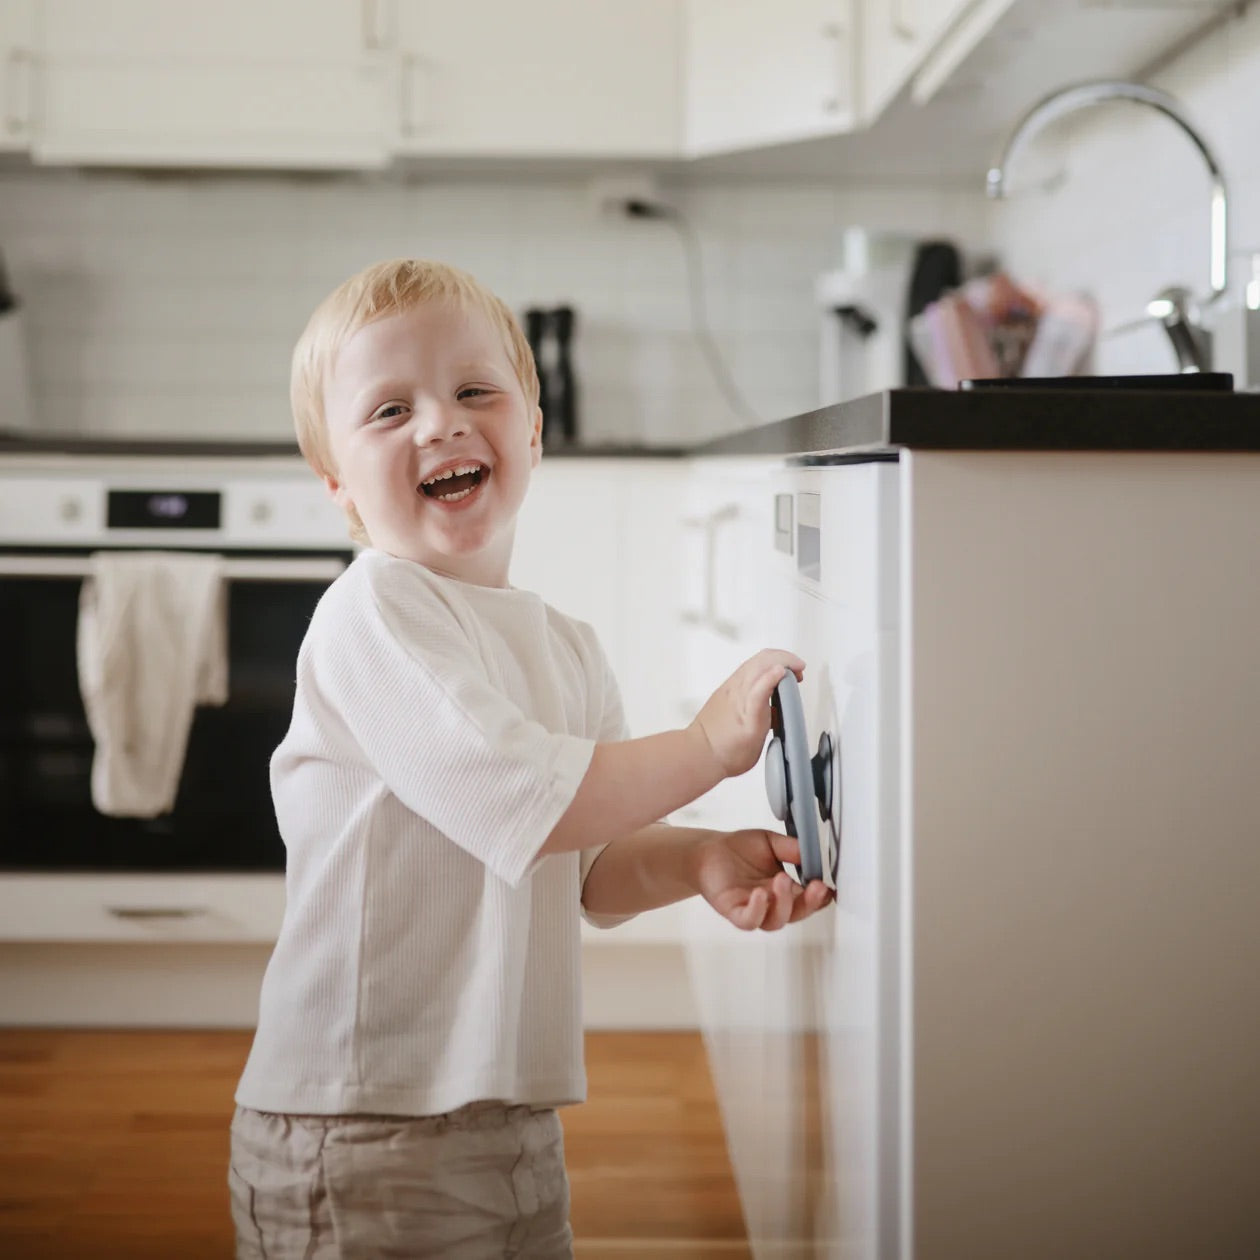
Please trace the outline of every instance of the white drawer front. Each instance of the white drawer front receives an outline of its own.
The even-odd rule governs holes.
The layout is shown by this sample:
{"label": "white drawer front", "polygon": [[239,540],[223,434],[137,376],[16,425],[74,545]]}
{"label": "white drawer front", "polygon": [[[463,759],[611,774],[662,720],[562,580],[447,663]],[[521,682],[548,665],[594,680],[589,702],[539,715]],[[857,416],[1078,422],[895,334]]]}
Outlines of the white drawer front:
{"label": "white drawer front", "polygon": [[37,942],[211,942],[270,943],[275,941],[284,911],[284,876],[277,875],[117,875],[11,875],[0,877],[0,940]]}

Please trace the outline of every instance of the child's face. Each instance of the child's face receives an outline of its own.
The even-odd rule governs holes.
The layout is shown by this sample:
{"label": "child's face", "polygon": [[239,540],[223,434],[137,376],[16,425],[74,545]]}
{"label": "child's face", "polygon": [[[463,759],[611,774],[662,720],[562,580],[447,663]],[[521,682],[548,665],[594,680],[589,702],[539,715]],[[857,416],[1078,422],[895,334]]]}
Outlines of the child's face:
{"label": "child's face", "polygon": [[527,403],[500,335],[481,312],[435,301],[370,323],[353,334],[339,351],[325,385],[325,414],[337,475],[325,478],[332,495],[343,508],[356,508],[375,547],[462,580],[484,585],[506,585],[516,517],[540,454],[541,412]]}

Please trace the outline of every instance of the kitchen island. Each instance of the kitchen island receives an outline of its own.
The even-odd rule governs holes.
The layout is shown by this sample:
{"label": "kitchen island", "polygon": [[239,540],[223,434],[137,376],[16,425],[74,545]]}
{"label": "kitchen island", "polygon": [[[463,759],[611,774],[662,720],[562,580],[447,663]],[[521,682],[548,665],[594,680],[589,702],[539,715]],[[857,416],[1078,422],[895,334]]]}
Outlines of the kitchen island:
{"label": "kitchen island", "polygon": [[[1032,382],[1019,392],[892,391],[723,439],[692,459],[692,513],[707,522],[707,617],[690,631],[685,692],[701,696],[731,662],[768,643],[796,649],[809,663],[802,687],[810,753],[825,730],[833,742],[836,910],[774,935],[741,935],[696,915],[688,954],[754,1255],[931,1260],[1061,1260],[1062,1256],[1246,1258],[1260,1253],[1260,1212],[1252,1183],[1260,1158],[1260,795],[1254,790],[1260,735],[1260,397],[1176,386],[1173,390],[1045,389]],[[775,826],[759,768],[701,799],[689,814],[698,824]]]}

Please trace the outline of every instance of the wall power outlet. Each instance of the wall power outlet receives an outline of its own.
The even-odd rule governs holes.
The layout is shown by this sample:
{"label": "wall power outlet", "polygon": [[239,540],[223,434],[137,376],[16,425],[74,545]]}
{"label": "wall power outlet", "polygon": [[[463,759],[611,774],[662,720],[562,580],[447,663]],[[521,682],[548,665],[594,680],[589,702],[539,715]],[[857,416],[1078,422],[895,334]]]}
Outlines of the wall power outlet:
{"label": "wall power outlet", "polygon": [[623,176],[606,176],[592,179],[588,187],[588,197],[594,211],[600,217],[621,218],[625,216],[625,207],[628,202],[658,203],[662,199],[658,182],[653,176],[644,174],[632,174]]}

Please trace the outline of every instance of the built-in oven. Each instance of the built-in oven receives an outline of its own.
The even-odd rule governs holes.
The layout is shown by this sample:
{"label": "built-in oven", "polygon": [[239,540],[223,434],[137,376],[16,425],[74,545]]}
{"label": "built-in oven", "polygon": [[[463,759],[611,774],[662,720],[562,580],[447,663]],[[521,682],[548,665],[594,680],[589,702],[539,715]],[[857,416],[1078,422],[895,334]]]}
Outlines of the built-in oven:
{"label": "built-in oven", "polygon": [[[316,602],[353,556],[343,519],[308,469],[297,460],[228,461],[110,460],[27,463],[12,457],[0,462],[0,872],[261,873],[283,870],[284,855],[269,794],[268,763],[291,718],[297,651]],[[179,550],[222,555],[227,601],[228,696],[225,704],[195,709],[173,810],[154,818],[107,817],[92,804],[91,773],[95,749],[80,693],[76,656],[80,593],[92,553],[116,549]]]}

